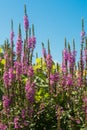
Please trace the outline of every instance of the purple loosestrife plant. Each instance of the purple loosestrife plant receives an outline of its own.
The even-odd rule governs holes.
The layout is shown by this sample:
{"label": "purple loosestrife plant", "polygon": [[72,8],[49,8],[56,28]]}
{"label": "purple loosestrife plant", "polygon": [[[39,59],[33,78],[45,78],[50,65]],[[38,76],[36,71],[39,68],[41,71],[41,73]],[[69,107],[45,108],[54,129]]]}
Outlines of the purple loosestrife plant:
{"label": "purple loosestrife plant", "polygon": [[[35,48],[36,44],[36,38],[34,32],[34,25],[32,25],[32,32],[29,26],[28,16],[26,12],[26,6],[25,8],[24,23],[24,27],[26,35],[22,43],[21,27],[19,26],[18,38],[17,40],[15,58],[13,55],[13,44],[14,40],[13,21],[12,23],[10,40],[11,44],[9,45],[8,39],[5,43],[4,60],[5,58],[5,65],[2,69],[2,63],[3,55],[0,60],[0,95],[2,91],[2,96],[0,102],[0,130],[11,130],[15,129],[20,130],[39,129],[43,130],[47,129],[52,130],[50,129],[75,130],[79,130],[86,127],[87,125],[87,69],[87,40],[85,36],[84,25],[82,21],[82,28],[81,37],[82,41],[80,55],[80,60],[77,67],[77,63],[76,56],[75,43],[73,39],[73,50],[68,43],[68,46],[65,38],[65,45],[64,49],[62,53],[62,65],[57,64],[53,61],[52,56],[50,52],[50,45],[48,39],[48,51],[47,53],[43,43],[42,44],[43,58],[40,58],[40,62],[38,56],[36,57],[39,62],[33,65],[32,59],[34,54],[33,52]],[[85,38],[86,40],[86,46],[84,46]],[[3,79],[1,73],[3,68]],[[37,68],[40,68],[39,71],[37,71]],[[85,57],[83,60],[83,53]],[[1,89],[2,85],[2,90]]]}

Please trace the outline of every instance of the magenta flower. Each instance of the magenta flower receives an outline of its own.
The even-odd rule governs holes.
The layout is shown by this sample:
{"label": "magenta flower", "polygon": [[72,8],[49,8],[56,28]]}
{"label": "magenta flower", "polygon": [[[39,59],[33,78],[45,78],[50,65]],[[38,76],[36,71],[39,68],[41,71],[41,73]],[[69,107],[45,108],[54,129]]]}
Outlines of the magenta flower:
{"label": "magenta flower", "polygon": [[31,49],[32,47],[32,38],[30,36],[28,39],[28,48]]}
{"label": "magenta flower", "polygon": [[16,45],[16,52],[17,56],[21,56],[22,50],[22,39],[20,35],[19,33],[18,38]]}
{"label": "magenta flower", "polygon": [[19,121],[19,116],[16,116],[14,119],[14,128],[16,129],[21,128]]}
{"label": "magenta flower", "polygon": [[24,120],[26,112],[25,110],[26,109],[22,109],[21,115]]}
{"label": "magenta flower", "polygon": [[68,53],[67,49],[64,49],[63,52],[63,57],[64,61],[67,60],[68,60]]}
{"label": "magenta flower", "polygon": [[22,64],[21,63],[16,61],[14,64],[14,65],[16,72],[16,80],[20,80],[22,72]]}
{"label": "magenta flower", "polygon": [[27,69],[28,67],[27,60],[23,62],[22,65],[22,72],[23,74],[27,74]]}
{"label": "magenta flower", "polygon": [[36,43],[36,39],[33,35],[32,37],[32,41],[33,45],[32,43],[32,47],[34,50]]}
{"label": "magenta flower", "polygon": [[29,25],[28,16],[26,14],[24,17],[24,23],[25,31],[27,31],[29,27]]}
{"label": "magenta flower", "polygon": [[73,85],[73,80],[71,74],[68,74],[66,78],[66,85],[71,86]]}
{"label": "magenta flower", "polygon": [[9,72],[5,71],[3,77],[5,88],[7,88],[11,86],[12,82],[13,81],[15,76],[13,72],[13,68],[11,68],[7,71]]}
{"label": "magenta flower", "polygon": [[27,74],[28,62],[27,56],[25,52],[22,52],[22,58],[21,59],[22,63],[21,61],[22,69],[22,74]]}
{"label": "magenta flower", "polygon": [[74,52],[68,52],[68,59],[69,67],[72,68],[74,67],[75,63],[76,51],[72,51]]}
{"label": "magenta flower", "polygon": [[0,122],[0,130],[7,130],[7,126],[4,124]]}
{"label": "magenta flower", "polygon": [[32,84],[28,81],[27,80],[25,88],[26,98],[30,101],[28,102],[33,103],[34,102],[35,90],[34,88],[35,84],[33,82]]}
{"label": "magenta flower", "polygon": [[5,52],[4,57],[4,59],[8,59],[8,54],[9,53]]}
{"label": "magenta flower", "polygon": [[15,77],[15,75],[13,71],[14,71],[13,68],[9,68],[9,73],[8,71],[9,77],[9,85],[11,85]]}
{"label": "magenta flower", "polygon": [[3,96],[2,98],[3,104],[3,108],[7,108],[5,109],[9,108],[9,107],[11,103],[11,98],[10,98],[7,96]]}
{"label": "magenta flower", "polygon": [[57,73],[53,74],[50,74],[50,84],[53,85],[59,80],[59,74]]}
{"label": "magenta flower", "polygon": [[46,62],[48,69],[51,69],[53,61],[52,60],[52,56],[49,54],[47,54],[46,58]]}
{"label": "magenta flower", "polygon": [[11,30],[10,36],[11,44],[13,42],[14,34],[13,30],[12,32]]}
{"label": "magenta flower", "polygon": [[14,119],[14,123],[17,123],[19,121],[19,117],[17,115]]}
{"label": "magenta flower", "polygon": [[36,39],[33,35],[32,37],[29,37],[28,40],[28,48],[30,49],[34,49],[36,44]]}
{"label": "magenta flower", "polygon": [[30,65],[28,68],[28,73],[27,73],[29,77],[33,77],[34,75],[34,71],[32,66]]}
{"label": "magenta flower", "polygon": [[62,62],[62,72],[65,73],[67,69],[66,70],[66,66],[64,62]]}
{"label": "magenta flower", "polygon": [[77,77],[77,86],[80,87],[82,83],[81,74],[80,72]]}
{"label": "magenta flower", "polygon": [[62,83],[61,81],[63,87],[65,87],[66,83],[66,75],[63,75],[62,79]]}
{"label": "magenta flower", "polygon": [[9,86],[9,73],[5,71],[3,77],[5,87],[8,88]]}

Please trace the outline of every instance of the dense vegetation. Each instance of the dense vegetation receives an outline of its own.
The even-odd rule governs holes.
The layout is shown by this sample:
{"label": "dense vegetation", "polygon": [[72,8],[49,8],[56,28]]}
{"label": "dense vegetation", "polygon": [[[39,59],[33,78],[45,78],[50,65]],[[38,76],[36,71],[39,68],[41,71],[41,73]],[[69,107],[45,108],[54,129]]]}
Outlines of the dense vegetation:
{"label": "dense vegetation", "polygon": [[13,129],[22,130],[83,130],[87,130],[87,40],[86,35],[84,29],[84,20],[82,20],[81,43],[80,57],[77,63],[76,58],[75,42],[73,39],[73,50],[70,46],[65,39],[65,47],[62,53],[62,65],[58,64],[53,61],[50,49],[50,44],[48,40],[48,50],[46,50],[42,42],[42,56],[40,59],[36,54],[36,62],[32,64],[33,53],[35,48],[36,42],[36,38],[34,32],[34,24],[30,30],[28,18],[26,10],[26,5],[25,7],[24,24],[26,37],[22,41],[21,28],[20,24],[19,27],[18,36],[16,46],[16,51],[14,51],[14,38],[13,21],[11,21],[11,31],[10,44],[7,39],[4,44],[0,49],[0,130],[15,130]]}

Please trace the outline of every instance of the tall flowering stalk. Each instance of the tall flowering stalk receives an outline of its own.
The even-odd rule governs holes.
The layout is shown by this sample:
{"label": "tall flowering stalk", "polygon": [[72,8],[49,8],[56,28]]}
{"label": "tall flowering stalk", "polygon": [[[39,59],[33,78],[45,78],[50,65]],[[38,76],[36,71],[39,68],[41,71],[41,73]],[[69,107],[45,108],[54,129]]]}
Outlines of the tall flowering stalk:
{"label": "tall flowering stalk", "polygon": [[28,65],[29,62],[27,56],[26,41],[25,39],[24,42],[22,54],[22,72],[23,74],[27,74],[27,68],[29,64]]}
{"label": "tall flowering stalk", "polygon": [[16,49],[17,61],[19,61],[20,63],[21,59],[22,49],[22,42],[21,29],[21,25],[19,23],[19,28],[18,37],[16,45]]}
{"label": "tall flowering stalk", "polygon": [[82,25],[81,38],[81,44],[80,57],[80,67],[81,79],[82,83],[83,81],[83,76],[84,66],[83,53],[83,46],[85,38],[86,32],[85,34],[84,27],[84,19],[82,19]]}
{"label": "tall flowering stalk", "polygon": [[73,39],[73,69],[72,76],[76,68],[76,57],[77,51],[75,49],[75,39]]}
{"label": "tall flowering stalk", "polygon": [[83,73],[84,67],[83,54],[83,50],[81,46],[80,55],[80,67],[81,79],[82,83],[83,81]]}
{"label": "tall flowering stalk", "polygon": [[84,19],[82,17],[82,29],[80,37],[81,35],[81,41],[82,47],[84,42],[84,41],[86,33],[85,34],[84,27]]}
{"label": "tall flowering stalk", "polygon": [[47,55],[45,47],[44,48],[44,43],[42,43],[42,55],[46,61],[46,55]]}
{"label": "tall flowering stalk", "polygon": [[[24,25],[25,33],[26,37],[25,35],[24,49],[23,56],[28,58],[25,60],[28,60],[24,62],[27,62],[29,65],[29,55],[28,42],[28,36],[29,26],[29,22],[26,8],[26,5],[24,5]],[[26,52],[28,53],[25,53]]]}
{"label": "tall flowering stalk", "polygon": [[68,58],[68,53],[67,46],[66,37],[65,39],[65,49],[63,51],[62,59],[63,57],[62,64],[62,69],[63,73],[66,73],[67,74],[68,69],[67,71]]}
{"label": "tall flowering stalk", "polygon": [[13,59],[14,54],[13,50],[14,51],[13,49],[14,45],[14,37],[13,24],[13,20],[11,20],[11,29],[10,36],[10,40],[11,52],[11,66],[13,66],[13,62],[14,58]]}
{"label": "tall flowering stalk", "polygon": [[34,25],[32,25],[32,37],[29,37],[28,41],[28,45],[31,45],[29,46],[30,52],[30,63],[32,63],[33,52],[35,48],[36,44],[36,39],[34,31]]}
{"label": "tall flowering stalk", "polygon": [[26,5],[24,5],[24,14],[25,12],[24,19],[24,23],[25,31],[28,31],[29,26],[28,15],[27,17]]}
{"label": "tall flowering stalk", "polygon": [[48,39],[48,54],[46,56],[46,63],[47,69],[47,73],[49,84],[49,92],[51,92],[50,83],[50,75],[52,67],[53,61],[52,62],[52,57],[50,53],[50,44]]}

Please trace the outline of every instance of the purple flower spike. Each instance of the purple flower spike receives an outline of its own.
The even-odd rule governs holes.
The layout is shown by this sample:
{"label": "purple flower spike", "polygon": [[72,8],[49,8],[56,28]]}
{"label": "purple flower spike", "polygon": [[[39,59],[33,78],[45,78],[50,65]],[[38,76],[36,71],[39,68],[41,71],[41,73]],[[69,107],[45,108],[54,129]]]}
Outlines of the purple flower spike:
{"label": "purple flower spike", "polygon": [[52,63],[52,57],[49,53],[46,57],[46,60],[47,66],[50,70],[51,69],[53,61]]}
{"label": "purple flower spike", "polygon": [[13,30],[10,35],[10,39],[12,43],[13,42],[14,34]]}
{"label": "purple flower spike", "polygon": [[5,108],[9,108],[11,102],[11,98],[10,98],[7,96],[3,96],[2,100],[3,102],[3,107]]}
{"label": "purple flower spike", "polygon": [[30,84],[29,80],[28,82],[27,80],[25,89],[26,95],[27,100],[28,99],[30,103],[33,103],[34,101],[35,92],[34,88],[35,84],[34,83]]}
{"label": "purple flower spike", "polygon": [[28,76],[30,77],[34,76],[34,71],[32,66],[29,66],[28,71]]}
{"label": "purple flower spike", "polygon": [[27,31],[29,27],[28,15],[27,17],[25,14],[24,19],[24,23],[25,31]]}

